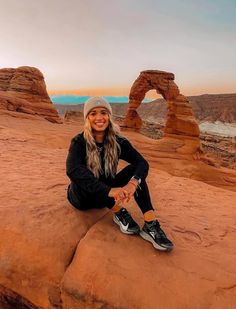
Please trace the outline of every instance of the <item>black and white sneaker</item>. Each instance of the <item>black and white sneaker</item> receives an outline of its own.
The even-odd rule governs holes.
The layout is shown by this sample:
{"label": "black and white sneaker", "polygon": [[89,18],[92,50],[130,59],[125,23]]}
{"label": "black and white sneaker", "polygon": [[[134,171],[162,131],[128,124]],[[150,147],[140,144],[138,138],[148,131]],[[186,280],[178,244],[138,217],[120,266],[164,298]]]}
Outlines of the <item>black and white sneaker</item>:
{"label": "black and white sneaker", "polygon": [[120,211],[116,212],[113,217],[113,221],[120,226],[120,231],[126,234],[139,234],[140,230],[140,229],[139,225],[135,222],[129,213],[125,208],[121,208]]}
{"label": "black and white sneaker", "polygon": [[140,236],[146,240],[152,243],[155,248],[164,251],[169,251],[173,249],[173,243],[169,240],[164,232],[161,228],[159,223],[156,219],[155,221],[147,222],[146,221],[140,233]]}

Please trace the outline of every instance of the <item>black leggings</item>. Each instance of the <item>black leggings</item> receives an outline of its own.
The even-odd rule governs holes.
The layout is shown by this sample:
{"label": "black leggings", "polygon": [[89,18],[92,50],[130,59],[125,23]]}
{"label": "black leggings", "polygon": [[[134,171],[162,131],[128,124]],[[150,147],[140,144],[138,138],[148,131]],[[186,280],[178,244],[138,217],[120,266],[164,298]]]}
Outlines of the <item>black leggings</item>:
{"label": "black leggings", "polygon": [[[67,196],[70,203],[75,207],[80,210],[85,210],[93,208],[102,208],[106,207],[111,208],[116,204],[114,198],[107,195],[98,196],[97,194],[91,195],[76,184],[72,182],[68,187]],[[153,209],[147,184],[143,179],[140,185],[137,189],[134,195],[135,200],[143,213]],[[128,165],[117,174],[114,179],[104,180],[103,182],[113,188],[125,186],[129,181],[134,174],[134,168],[132,165]]]}

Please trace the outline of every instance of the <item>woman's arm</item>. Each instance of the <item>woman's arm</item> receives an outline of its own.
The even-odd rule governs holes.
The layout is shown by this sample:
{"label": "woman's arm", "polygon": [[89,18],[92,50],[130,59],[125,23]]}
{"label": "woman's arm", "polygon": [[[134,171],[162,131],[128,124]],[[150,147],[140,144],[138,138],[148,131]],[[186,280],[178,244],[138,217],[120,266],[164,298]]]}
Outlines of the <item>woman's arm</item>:
{"label": "woman's arm", "polygon": [[142,155],[136,150],[126,138],[122,138],[121,143],[120,141],[121,151],[120,159],[124,160],[129,163],[133,165],[135,169],[133,174],[139,178],[144,179],[147,177],[149,166],[148,162],[144,159]]}

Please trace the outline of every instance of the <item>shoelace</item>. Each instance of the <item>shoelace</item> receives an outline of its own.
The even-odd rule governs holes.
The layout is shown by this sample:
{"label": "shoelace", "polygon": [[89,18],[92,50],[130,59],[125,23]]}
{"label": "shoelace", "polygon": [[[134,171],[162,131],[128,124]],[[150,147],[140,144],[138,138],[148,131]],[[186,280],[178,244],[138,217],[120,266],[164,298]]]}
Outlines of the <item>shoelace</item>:
{"label": "shoelace", "polygon": [[170,242],[163,230],[162,230],[158,221],[154,221],[150,227],[150,230],[154,231],[152,232],[157,232],[159,237],[158,238],[163,242],[166,244],[169,244]]}
{"label": "shoelace", "polygon": [[149,225],[150,229],[155,229],[159,230],[160,229],[160,225],[158,221],[156,219],[155,222],[154,220],[150,226]]}
{"label": "shoelace", "polygon": [[160,225],[158,221],[154,221],[150,227],[150,229],[154,232],[156,232],[157,231],[160,236],[164,238],[166,238],[166,236],[164,232],[160,227]]}

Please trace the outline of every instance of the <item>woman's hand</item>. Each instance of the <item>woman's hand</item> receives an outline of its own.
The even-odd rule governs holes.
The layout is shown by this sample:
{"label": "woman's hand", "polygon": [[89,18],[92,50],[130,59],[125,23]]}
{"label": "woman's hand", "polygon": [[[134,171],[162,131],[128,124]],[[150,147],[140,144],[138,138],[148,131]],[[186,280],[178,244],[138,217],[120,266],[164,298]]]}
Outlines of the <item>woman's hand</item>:
{"label": "woman's hand", "polygon": [[123,188],[125,187],[121,188],[120,187],[118,188],[112,188],[110,191],[108,195],[109,197],[113,197],[117,203],[118,201],[119,203],[119,201],[123,203],[128,199],[129,199],[129,193]]}
{"label": "woman's hand", "polygon": [[129,201],[133,196],[137,188],[137,183],[132,181],[130,181],[122,188],[127,192],[128,196],[128,197],[126,201],[129,202]]}
{"label": "woman's hand", "polygon": [[112,188],[109,193],[108,196],[112,197],[114,198],[116,202],[120,202],[124,203],[125,202],[129,202],[129,201],[133,196],[137,188],[138,184],[136,181],[130,180],[124,187],[120,188]]}

